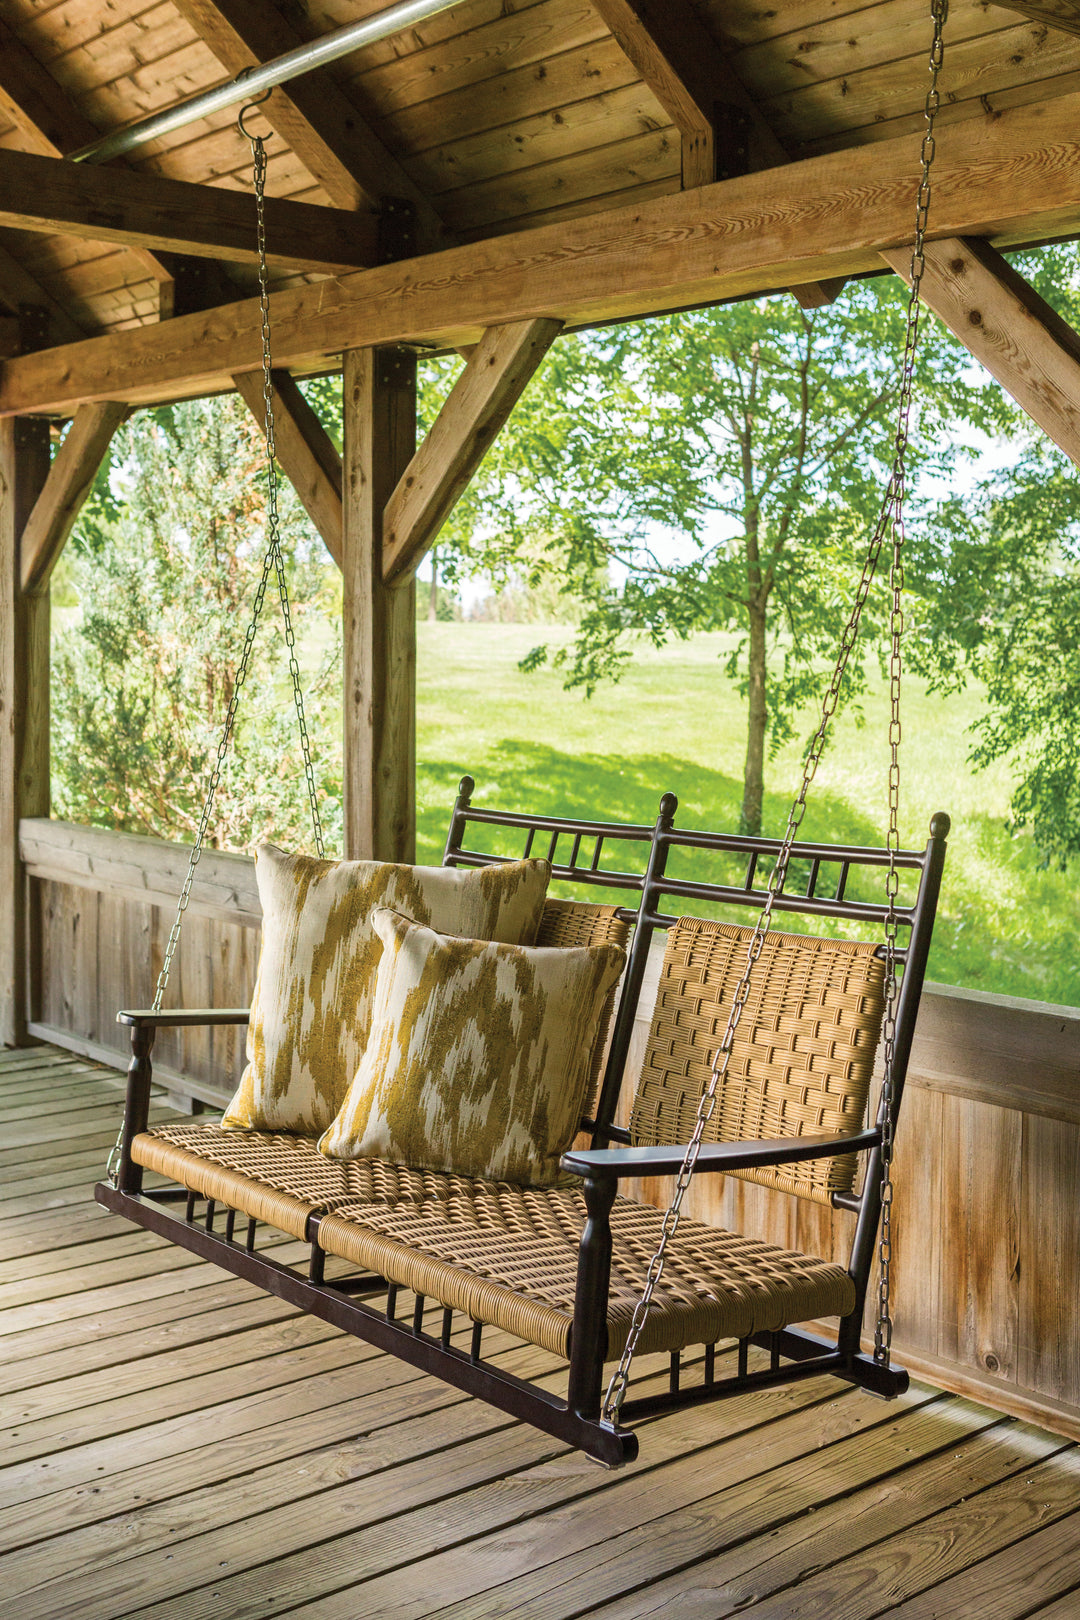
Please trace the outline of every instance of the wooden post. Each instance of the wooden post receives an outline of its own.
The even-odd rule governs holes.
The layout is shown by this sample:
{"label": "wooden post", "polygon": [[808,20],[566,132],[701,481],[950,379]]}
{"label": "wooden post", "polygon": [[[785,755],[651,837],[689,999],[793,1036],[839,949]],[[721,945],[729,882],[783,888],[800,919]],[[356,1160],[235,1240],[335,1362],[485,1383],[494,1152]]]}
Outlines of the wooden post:
{"label": "wooden post", "polygon": [[383,584],[383,514],[387,502],[414,453],[416,434],[416,361],[414,353],[399,349],[362,349],[344,354],[343,559],[344,669],[344,808],[346,857],[412,862],[415,857],[415,578],[411,573],[398,585]]}
{"label": "wooden post", "polygon": [[27,1002],[36,999],[39,954],[29,946],[26,883],[18,853],[19,819],[49,815],[49,667],[50,601],[48,592],[26,596],[19,585],[21,534],[50,470],[49,423],[39,419],[15,418],[0,422],[0,1042],[9,1046],[27,1043]]}

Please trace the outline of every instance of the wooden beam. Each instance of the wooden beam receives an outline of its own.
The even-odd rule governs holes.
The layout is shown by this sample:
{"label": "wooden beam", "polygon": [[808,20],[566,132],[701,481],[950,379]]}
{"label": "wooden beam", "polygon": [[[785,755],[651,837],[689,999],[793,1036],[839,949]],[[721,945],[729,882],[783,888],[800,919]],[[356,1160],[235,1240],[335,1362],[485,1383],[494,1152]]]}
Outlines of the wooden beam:
{"label": "wooden beam", "polygon": [[49,470],[49,430],[46,421],[21,419],[0,423],[0,704],[4,718],[0,730],[0,1044],[15,1045],[25,1043],[28,1001],[34,993],[31,981],[37,956],[28,937],[29,914],[25,881],[19,857],[19,822],[23,817],[49,815],[49,673],[50,607],[48,594],[27,598],[19,587],[20,535]]}
{"label": "wooden beam", "polygon": [[[577,327],[778,290],[808,281],[881,269],[881,250],[910,240],[918,175],[917,145],[907,135],[591,216],[505,235],[272,295],[276,364],[286,367],[325,367],[345,347],[419,342],[447,347],[477,342],[486,326],[547,316]],[[986,236],[1002,247],[1080,231],[1080,93],[947,126],[939,131],[930,229],[936,237]],[[233,375],[261,365],[261,328],[258,301],[250,300],[201,314],[10,360],[0,373],[0,415],[50,410],[68,415],[85,400],[114,398],[142,404],[231,388]]]}
{"label": "wooden beam", "polygon": [[[239,262],[256,262],[256,199],[242,192],[167,179],[153,174],[81,164],[10,150],[0,150],[0,224],[21,229],[160,248]],[[377,262],[375,217],[269,197],[265,204],[269,263],[294,270],[333,271]]]}
{"label": "wooden beam", "polygon": [[[343,209],[378,208],[384,197],[406,198],[415,208],[418,241],[424,249],[445,244],[449,238],[437,213],[391,152],[387,149],[335,79],[325,71],[307,74],[275,90],[259,110],[316,180],[334,205]],[[234,75],[296,48],[306,40],[275,7],[262,0],[176,0],[176,6],[226,69]]]}
{"label": "wooden beam", "polygon": [[14,312],[24,305],[32,305],[44,310],[48,318],[50,338],[57,343],[79,342],[86,335],[63,307],[19,262],[4,246],[0,244],[0,301]]}
{"label": "wooden beam", "polygon": [[[316,414],[288,373],[273,373],[273,394],[276,456],[337,566],[343,566],[342,466],[340,455]],[[233,378],[237,389],[265,433],[266,417],[262,374],[248,371]]]}
{"label": "wooden beam", "polygon": [[[984,241],[954,239],[927,244],[921,289],[923,300],[1032,418],[1074,462],[1080,465],[1080,335],[1054,311],[1008,261]],[[910,282],[910,249],[884,251],[883,260]]]}
{"label": "wooden beam", "polygon": [[383,514],[388,498],[415,450],[416,358],[405,350],[366,350],[344,354],[344,545],[343,574],[344,658],[344,808],[346,857],[411,862],[415,859],[415,581],[390,589],[382,581]]}
{"label": "wooden beam", "polygon": [[1080,34],[1080,0],[991,0],[997,7],[1021,14],[1037,22],[1075,34]]}
{"label": "wooden beam", "polygon": [[[724,51],[687,0],[593,0],[594,6],[627,57],[680,132],[684,190],[753,171],[779,166],[789,161],[790,156],[735,73]],[[833,302],[844,284],[843,279],[790,289],[803,307],[812,309]]]}
{"label": "wooden beam", "polygon": [[47,588],[53,570],[107,452],[115,431],[128,413],[127,406],[112,401],[80,407],[49,469],[49,474],[22,531],[20,543],[20,589],[29,594],[39,594]]}
{"label": "wooden beam", "polygon": [[383,522],[382,578],[386,584],[395,584],[411,576],[478,467],[562,327],[558,320],[538,319],[490,328],[476,347],[426,437],[402,475],[386,506]]}
{"label": "wooden beam", "polygon": [[687,0],[591,0],[594,7],[620,47],[680,133],[682,140],[682,181],[684,189],[707,184],[725,176],[717,155],[714,131],[717,103],[730,100],[748,120],[748,128],[759,147],[753,167],[768,167],[788,161],[786,152],[755,109],[753,102],[736,77],[721,48]]}
{"label": "wooden beam", "polygon": [[[102,132],[78,111],[64,90],[6,23],[0,20],[0,110],[18,131],[20,149],[52,157],[61,157],[96,140]],[[170,273],[147,248],[131,248],[130,253],[137,268],[159,284],[163,315],[170,313],[172,278]]]}

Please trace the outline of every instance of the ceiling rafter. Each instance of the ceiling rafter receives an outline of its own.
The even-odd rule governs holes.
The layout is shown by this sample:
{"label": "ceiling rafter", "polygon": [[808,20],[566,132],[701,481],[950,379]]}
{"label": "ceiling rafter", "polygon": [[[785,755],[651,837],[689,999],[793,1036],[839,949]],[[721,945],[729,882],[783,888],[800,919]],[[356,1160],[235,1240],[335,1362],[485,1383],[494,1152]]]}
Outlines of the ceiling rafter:
{"label": "ceiling rafter", "polygon": [[[593,5],[622,50],[681,134],[683,189],[690,189],[740,174],[784,165],[792,159],[739,79],[722,48],[686,0],[593,0]],[[842,277],[789,289],[804,308],[815,308],[833,302],[844,284]]]}
{"label": "ceiling rafter", "polygon": [[[97,139],[101,132],[72,105],[66,93],[6,23],[0,20],[0,108],[20,133],[22,149],[43,156],[62,157]],[[172,314],[172,274],[148,248],[133,247],[125,250],[140,270],[125,280],[148,278],[158,283],[162,316]]]}
{"label": "ceiling rafter", "polygon": [[[334,78],[325,70],[304,75],[273,91],[258,109],[317,181],[335,206],[342,208],[378,208],[385,197],[407,199],[414,207],[417,240],[423,249],[446,245],[450,239],[434,207],[376,134]],[[176,0],[178,9],[226,69],[234,75],[296,48],[306,41],[268,0]]]}
{"label": "ceiling rafter", "polygon": [[[257,262],[255,198],[243,192],[169,179],[132,170],[90,167],[51,157],[0,149],[0,223],[25,230],[63,233],[94,240],[166,248],[183,253],[243,263]],[[276,198],[264,200],[270,263],[294,270],[325,272],[367,267],[378,261],[378,223],[374,216]]]}
{"label": "ceiling rafter", "polygon": [[[345,347],[421,344],[449,348],[477,342],[486,326],[543,316],[559,319],[570,328],[637,319],[674,309],[758,296],[817,278],[880,271],[882,251],[911,239],[916,168],[906,134],[704,187],[498,237],[399,265],[386,265],[271,294],[276,364],[308,371],[327,367]],[[941,237],[982,236],[1002,248],[1080,233],[1080,92],[1004,111],[990,119],[943,125],[937,137],[934,229]],[[139,406],[230,387],[232,375],[260,367],[262,352],[259,301],[248,299],[203,314],[10,359],[0,371],[0,414],[70,413],[75,405],[95,399],[124,399]]]}
{"label": "ceiling rafter", "polygon": [[999,8],[1019,13],[1033,20],[1064,31],[1080,35],[1080,0],[990,0]]}
{"label": "ceiling rafter", "polygon": [[0,301],[15,313],[23,305],[34,306],[44,311],[48,318],[50,336],[58,343],[77,342],[88,335],[44,286],[40,284],[4,246],[0,243]]}

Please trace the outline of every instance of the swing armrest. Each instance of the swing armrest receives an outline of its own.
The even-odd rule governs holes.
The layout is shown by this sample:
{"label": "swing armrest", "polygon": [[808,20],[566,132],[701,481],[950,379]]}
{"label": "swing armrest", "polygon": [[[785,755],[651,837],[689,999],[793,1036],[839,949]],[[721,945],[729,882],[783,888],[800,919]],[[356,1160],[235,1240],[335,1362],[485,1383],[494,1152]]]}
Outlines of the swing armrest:
{"label": "swing armrest", "polygon": [[117,1022],[125,1026],[156,1029],[163,1027],[191,1027],[221,1025],[239,1025],[248,1023],[250,1018],[250,1008],[209,1009],[179,1009],[156,1011],[149,1009],[123,1010],[117,1013]]}
{"label": "swing armrest", "polygon": [[[772,1166],[867,1150],[881,1145],[881,1134],[872,1128],[850,1136],[830,1137],[800,1137],[767,1141],[702,1144],[694,1173],[710,1172],[722,1173],[751,1168]],[[587,1178],[616,1178],[678,1174],[683,1162],[684,1149],[677,1146],[650,1146],[594,1150],[570,1151],[562,1156],[560,1164],[564,1171]]]}

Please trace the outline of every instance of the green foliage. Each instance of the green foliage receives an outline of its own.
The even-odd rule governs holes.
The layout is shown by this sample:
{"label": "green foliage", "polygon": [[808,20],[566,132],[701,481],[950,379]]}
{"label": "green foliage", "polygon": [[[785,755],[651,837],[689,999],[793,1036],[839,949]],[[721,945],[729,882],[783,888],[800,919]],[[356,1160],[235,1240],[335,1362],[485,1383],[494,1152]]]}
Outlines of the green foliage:
{"label": "green foliage", "polygon": [[[719,671],[734,633],[701,633],[658,649],[641,646],[620,683],[603,685],[588,705],[565,694],[557,668],[526,676],[517,667],[534,634],[527,625],[421,625],[418,664],[418,859],[439,861],[457,782],[466,770],[477,779],[476,802],[497,809],[528,807],[547,813],[652,822],[665,788],[679,795],[679,826],[735,830],[740,810],[743,712],[730,681]],[[1031,833],[1005,829],[1011,783],[1003,761],[977,771],[965,763],[969,727],[983,710],[984,694],[977,682],[945,698],[912,676],[905,697],[900,838],[905,847],[924,845],[933,812],[945,810],[954,820],[929,971],[934,981],[1074,1006],[1080,1004],[1080,901],[1072,876],[1043,866]],[[807,837],[828,842],[881,843],[885,832],[887,686],[871,663],[867,673],[865,731],[850,710],[838,714],[836,744],[823,760],[803,824]],[[780,836],[800,766],[800,744],[794,740],[780,748],[764,803],[763,830]],[[555,628],[549,637],[556,648],[571,641],[571,631]]]}
{"label": "green foliage", "polygon": [[[917,588],[915,662],[940,692],[956,692],[972,675],[986,688],[985,710],[973,721],[971,759],[978,767],[1008,759],[1016,777],[1009,811],[1014,828],[1031,827],[1043,860],[1063,865],[1080,851],[1080,535],[1080,471],[1024,418],[1017,417],[1015,462],[985,478],[963,498],[942,503],[933,524],[915,545],[910,573]],[[1069,322],[1080,328],[1080,263],[1075,248],[1057,247],[1022,256],[1018,266]]]}
{"label": "green foliage", "polygon": [[[265,549],[266,494],[260,435],[239,400],[194,402],[141,414],[123,428],[115,441],[111,473],[101,477],[73,538],[69,583],[80,605],[61,614],[53,652],[54,804],[58,814],[92,824],[167,837],[192,837],[238,671]],[[235,748],[221,783],[209,838],[219,847],[243,848],[267,836],[300,845],[311,838],[276,586],[271,582],[238,717]],[[282,530],[298,635],[319,646],[307,674],[309,722],[313,736],[335,735],[334,718],[340,710],[340,647],[326,627],[341,622],[335,599],[340,594],[318,540],[312,539],[288,487],[281,494]],[[340,752],[332,750],[316,762],[330,844],[340,845]]]}
{"label": "green foliage", "polygon": [[[549,651],[571,685],[591,694],[603,680],[620,677],[642,637],[656,647],[703,629],[735,630],[724,668],[750,703],[743,821],[759,826],[766,732],[772,753],[791,737],[799,710],[822,696],[891,461],[897,388],[907,297],[894,277],[849,286],[834,306],[807,313],[788,294],[565,338],[556,344],[442,535],[462,573],[482,568],[497,578],[557,579],[561,591],[582,601],[576,638]],[[910,478],[947,472],[973,433],[1005,427],[1011,418],[998,390],[973,377],[968,355],[932,323],[925,323],[918,365],[919,390],[909,453]],[[863,632],[870,644],[882,637],[883,591],[872,597]],[[531,650],[523,667],[535,670],[550,656],[546,643]],[[864,683],[858,660],[850,682],[856,693]]]}

